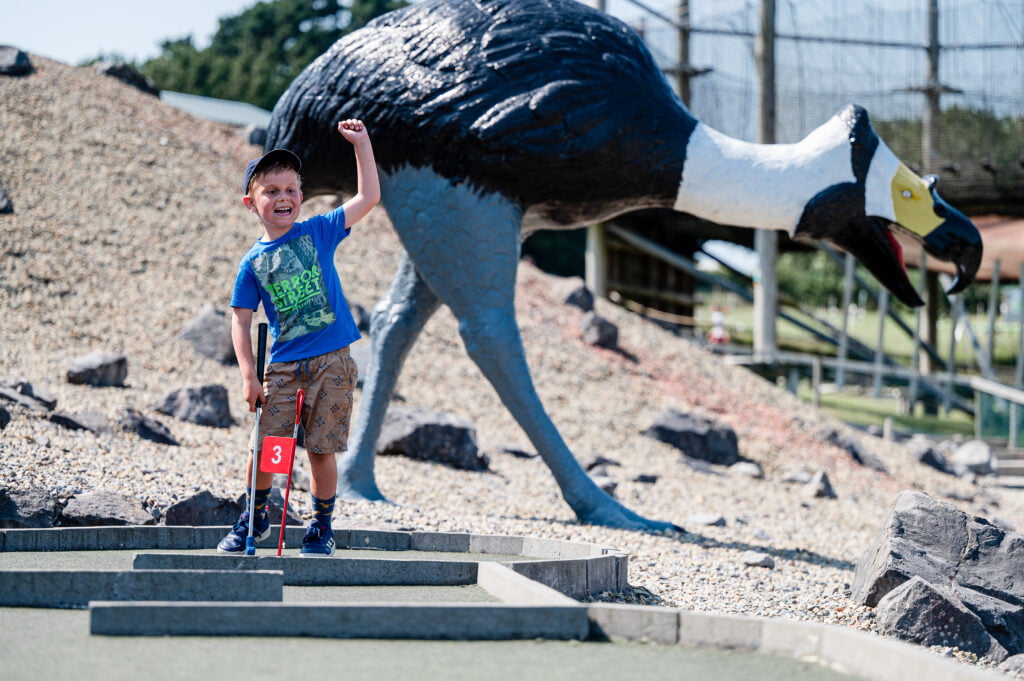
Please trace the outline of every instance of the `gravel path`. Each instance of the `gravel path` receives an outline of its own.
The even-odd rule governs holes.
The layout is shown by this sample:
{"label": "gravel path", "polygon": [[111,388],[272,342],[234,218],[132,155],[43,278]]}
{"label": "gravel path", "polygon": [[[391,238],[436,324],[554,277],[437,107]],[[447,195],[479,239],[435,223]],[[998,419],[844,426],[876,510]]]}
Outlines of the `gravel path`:
{"label": "gravel path", "polygon": [[[39,488],[61,497],[98,489],[121,492],[156,510],[205,488],[218,495],[237,495],[243,485],[243,446],[251,420],[239,395],[238,371],[201,357],[175,336],[206,303],[227,308],[237,258],[261,232],[239,203],[239,177],[247,159],[258,153],[231,128],[191,117],[91,70],[32,57],[38,72],[27,78],[0,78],[0,183],[11,197],[16,213],[0,217],[0,375],[19,375],[56,395],[61,411],[98,411],[114,423],[130,405],[167,423],[182,446],[160,446],[119,430],[103,436],[65,430],[35,415],[12,407],[13,420],[0,435],[0,486],[17,489]],[[967,483],[922,467],[899,445],[855,434],[888,467],[887,475],[860,466],[824,438],[831,429],[850,430],[743,369],[724,366],[717,357],[604,300],[597,311],[619,325],[622,353],[588,347],[580,336],[582,313],[557,301],[558,280],[525,263],[520,268],[516,310],[537,390],[555,423],[580,461],[601,455],[622,464],[609,467],[620,500],[644,515],[683,524],[687,533],[647,534],[578,525],[542,461],[493,453],[490,472],[466,472],[398,457],[378,458],[378,483],[394,504],[341,504],[335,524],[384,528],[518,534],[605,543],[631,553],[630,592],[615,599],[726,613],[783,617],[874,629],[873,612],[845,597],[856,560],[878,532],[899,490],[915,489],[969,500],[948,499],[965,510],[1024,527],[1024,492]],[[474,421],[484,450],[510,445],[530,451],[529,442],[463,350],[453,317],[445,308],[431,320],[407,362],[397,390],[408,404],[457,414]],[[703,413],[735,428],[742,455],[764,467],[763,481],[737,475],[722,467],[702,473],[682,463],[678,451],[639,434],[666,406]],[[383,209],[357,226],[337,256],[349,301],[370,309],[388,287],[401,250]],[[236,427],[214,430],[153,413],[152,404],[172,389],[218,382],[231,390]],[[94,349],[124,352],[129,358],[128,387],[100,389],[69,385],[62,379],[71,359]],[[826,470],[839,498],[807,500],[781,478],[794,469]],[[727,519],[722,528],[686,525],[693,513],[718,513]],[[741,556],[752,549],[774,557],[774,569],[744,566]],[[323,196],[306,202],[305,215],[329,209],[338,199]],[[659,476],[654,484],[634,481],[642,474]]]}

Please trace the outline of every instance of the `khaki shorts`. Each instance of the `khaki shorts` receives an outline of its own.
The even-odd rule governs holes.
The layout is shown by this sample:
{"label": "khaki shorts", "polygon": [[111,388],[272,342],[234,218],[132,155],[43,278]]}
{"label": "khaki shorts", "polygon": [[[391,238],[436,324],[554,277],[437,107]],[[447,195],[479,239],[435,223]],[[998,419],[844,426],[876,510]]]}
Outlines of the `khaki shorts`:
{"label": "khaki shorts", "polygon": [[267,436],[291,437],[294,429],[296,393],[299,388],[304,389],[305,395],[301,418],[304,431],[304,446],[312,453],[333,453],[346,451],[350,422],[358,371],[355,361],[350,357],[349,348],[345,348],[300,361],[273,363],[267,367],[264,380],[267,403],[261,411],[259,430],[261,452],[263,438]]}

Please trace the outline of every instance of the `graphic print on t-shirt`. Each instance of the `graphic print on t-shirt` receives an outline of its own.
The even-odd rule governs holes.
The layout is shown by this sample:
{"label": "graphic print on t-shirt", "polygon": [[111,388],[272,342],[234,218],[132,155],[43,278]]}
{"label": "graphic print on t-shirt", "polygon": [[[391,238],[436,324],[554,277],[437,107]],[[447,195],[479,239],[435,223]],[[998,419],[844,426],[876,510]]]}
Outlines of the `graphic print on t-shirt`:
{"label": "graphic print on t-shirt", "polygon": [[253,268],[261,284],[269,294],[277,312],[280,341],[286,341],[324,328],[335,321],[335,315],[328,299],[322,271],[319,265],[313,239],[308,235],[304,235],[275,249],[256,256],[252,261]]}

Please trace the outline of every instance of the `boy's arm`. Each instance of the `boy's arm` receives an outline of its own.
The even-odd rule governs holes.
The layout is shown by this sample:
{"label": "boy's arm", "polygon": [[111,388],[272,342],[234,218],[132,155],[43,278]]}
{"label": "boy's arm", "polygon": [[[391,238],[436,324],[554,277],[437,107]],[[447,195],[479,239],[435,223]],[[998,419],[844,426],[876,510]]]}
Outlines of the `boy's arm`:
{"label": "boy's arm", "polygon": [[344,203],[345,227],[349,228],[364,217],[380,200],[380,185],[371,142],[364,124],[355,118],[338,123],[338,132],[354,146],[357,174],[357,193]]}
{"label": "boy's arm", "polygon": [[248,404],[250,412],[255,412],[256,399],[266,404],[266,397],[257,375],[252,349],[251,332],[251,325],[253,310],[246,308],[233,307],[231,331],[233,345],[243,381],[243,397]]}

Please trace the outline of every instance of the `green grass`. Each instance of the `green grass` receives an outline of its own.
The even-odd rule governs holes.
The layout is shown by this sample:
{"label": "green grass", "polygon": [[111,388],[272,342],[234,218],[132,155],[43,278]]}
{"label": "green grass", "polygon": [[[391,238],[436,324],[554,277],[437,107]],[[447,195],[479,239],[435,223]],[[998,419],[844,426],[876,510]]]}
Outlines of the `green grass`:
{"label": "green grass", "polygon": [[[945,436],[960,434],[971,437],[974,433],[974,425],[971,417],[959,411],[933,416],[925,414],[922,406],[918,405],[914,413],[900,414],[899,399],[889,396],[875,398],[869,394],[858,394],[849,391],[830,393],[823,393],[820,397],[821,409],[831,416],[851,425],[883,427],[886,418],[891,418],[894,430]],[[806,402],[810,403],[812,398],[809,382],[804,381],[798,390],[798,396]]]}
{"label": "green grass", "polygon": [[[886,419],[890,417],[896,430],[947,436],[959,434],[969,436],[974,434],[973,418],[955,409],[948,414],[928,415],[919,404],[912,413],[901,413],[901,404],[891,388],[883,390],[883,398],[874,398],[872,392],[852,385],[843,391],[820,394],[821,409],[832,416],[851,425],[882,427]],[[792,323],[780,319],[777,328],[780,350],[836,357],[837,346],[818,339]],[[996,373],[1003,382],[1012,382],[1018,347],[1018,327],[1017,323],[997,322],[995,338]],[[734,298],[712,300],[713,305],[725,310],[727,325],[734,343],[753,345],[753,306]],[[886,354],[905,366],[910,367],[914,341],[890,319],[886,319],[883,342]],[[879,321],[878,312],[868,310],[850,316],[849,334],[871,349],[877,344]],[[956,346],[957,372],[980,374],[974,349],[966,331],[962,331]],[[938,320],[938,353],[944,360],[948,358],[952,331],[951,320],[947,317]],[[971,323],[984,349],[986,343],[987,319],[985,315],[971,316]],[[695,314],[698,325],[703,329],[709,328],[712,305],[697,307]],[[817,310],[816,315],[838,329],[842,324],[842,317],[837,311]],[[811,383],[805,379],[798,388],[798,396],[806,402],[811,402]],[[788,308],[789,312],[814,328],[824,330],[808,316]],[[911,329],[915,323],[913,315],[904,313],[903,318]]]}
{"label": "green grass", "polygon": [[[995,370],[1005,383],[1012,381],[1019,345],[1019,324],[997,320],[995,327],[994,346]],[[832,355],[837,355],[837,346],[815,338],[806,331],[781,318],[776,326],[780,348],[785,351]],[[726,309],[726,323],[734,343],[753,344],[753,307],[745,303],[738,305],[733,301],[718,303]],[[883,342],[885,353],[906,366],[910,366],[913,352],[913,337],[906,334],[893,320],[886,318]],[[879,318],[877,311],[867,310],[850,316],[849,335],[872,349],[877,345]],[[968,333],[961,327],[956,345],[956,362],[959,370],[968,373],[978,373],[978,358]],[[939,318],[937,351],[944,361],[948,359],[952,335],[952,322],[948,316]],[[970,315],[971,325],[983,350],[987,351],[987,315]],[[842,314],[822,309],[815,312],[818,318],[825,320],[838,330],[842,325]],[[711,305],[697,307],[694,315],[702,329],[710,326]],[[795,317],[822,331],[828,332],[808,316],[786,308]],[[902,318],[912,330],[915,322],[913,314],[903,311]]]}

